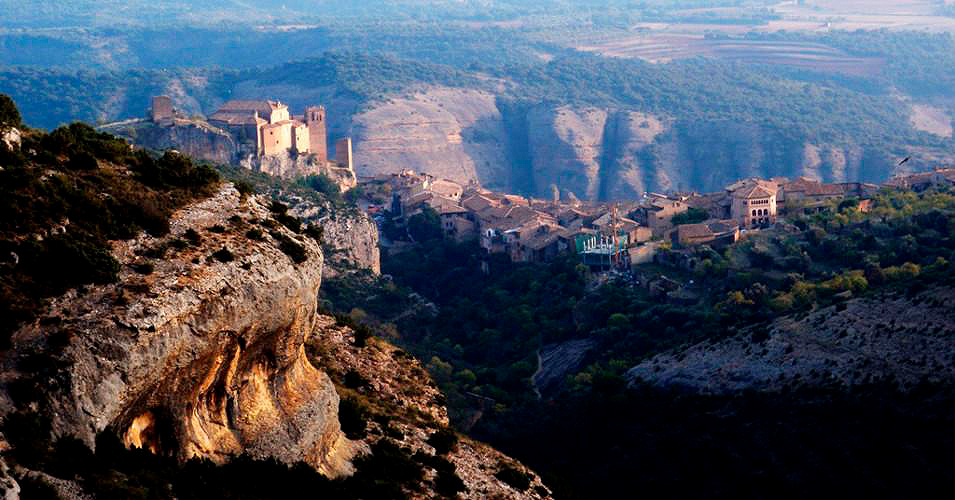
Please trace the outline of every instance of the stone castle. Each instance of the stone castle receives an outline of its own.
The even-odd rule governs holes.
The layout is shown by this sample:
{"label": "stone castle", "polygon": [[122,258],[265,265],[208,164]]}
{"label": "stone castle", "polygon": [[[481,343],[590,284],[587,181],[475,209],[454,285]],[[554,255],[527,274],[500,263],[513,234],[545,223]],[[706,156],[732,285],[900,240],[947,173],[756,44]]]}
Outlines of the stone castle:
{"label": "stone castle", "polygon": [[[322,174],[330,176],[344,190],[354,186],[356,182],[353,166],[351,138],[343,138],[336,141],[334,161],[328,159],[326,112],[323,106],[307,106],[303,115],[293,116],[286,104],[271,100],[231,100],[226,102],[201,124],[184,117],[174,108],[171,98],[167,96],[157,96],[152,99],[149,121],[161,128],[197,126],[230,138],[233,145],[230,162],[255,170],[282,177]],[[195,148],[193,144],[181,144],[183,150],[201,159],[221,160],[221,153],[214,158],[204,158],[201,148]]]}

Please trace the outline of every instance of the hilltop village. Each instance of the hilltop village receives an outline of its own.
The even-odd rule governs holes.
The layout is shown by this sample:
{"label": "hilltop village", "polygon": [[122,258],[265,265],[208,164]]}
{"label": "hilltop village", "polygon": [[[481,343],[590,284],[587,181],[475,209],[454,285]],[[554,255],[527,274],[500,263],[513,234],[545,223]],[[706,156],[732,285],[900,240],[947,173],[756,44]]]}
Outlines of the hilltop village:
{"label": "hilltop village", "polygon": [[513,262],[545,262],[566,251],[579,255],[582,263],[597,269],[623,269],[661,259],[660,250],[666,250],[666,258],[693,269],[695,248],[705,244],[713,248],[720,248],[768,229],[785,228],[785,215],[828,211],[846,199],[859,210],[868,211],[869,199],[884,188],[924,189],[938,185],[955,185],[955,169],[938,169],[931,172],[895,178],[881,186],[867,183],[825,183],[805,177],[741,180],[716,193],[646,194],[641,201],[612,203],[554,199],[546,200],[493,192],[473,185],[463,186],[455,182],[412,171],[361,179],[360,187],[367,200],[367,209],[379,222],[387,220],[401,231],[412,216],[432,211],[439,219],[445,237],[458,241],[477,240],[488,254],[506,254]]}

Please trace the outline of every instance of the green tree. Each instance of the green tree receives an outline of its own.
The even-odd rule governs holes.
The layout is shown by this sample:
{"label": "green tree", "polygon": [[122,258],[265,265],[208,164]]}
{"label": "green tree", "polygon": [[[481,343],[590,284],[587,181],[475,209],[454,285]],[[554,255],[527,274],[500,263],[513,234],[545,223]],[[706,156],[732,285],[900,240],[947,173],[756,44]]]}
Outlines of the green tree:
{"label": "green tree", "polygon": [[412,238],[418,242],[423,242],[442,238],[443,234],[440,217],[435,210],[430,207],[425,207],[421,212],[410,217],[408,221],[408,230]]}
{"label": "green tree", "polygon": [[0,130],[1,130],[11,127],[19,127],[21,124],[21,116],[15,103],[7,94],[0,94]]}

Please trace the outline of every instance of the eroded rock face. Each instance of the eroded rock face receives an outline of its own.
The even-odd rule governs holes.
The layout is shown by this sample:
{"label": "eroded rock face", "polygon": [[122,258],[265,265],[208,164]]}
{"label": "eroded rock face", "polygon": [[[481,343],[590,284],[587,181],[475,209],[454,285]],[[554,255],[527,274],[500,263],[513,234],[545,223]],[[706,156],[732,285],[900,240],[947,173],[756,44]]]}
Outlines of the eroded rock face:
{"label": "eroded rock face", "polygon": [[239,148],[233,137],[227,133],[202,121],[176,120],[176,124],[165,124],[161,125],[145,120],[133,120],[104,126],[103,130],[127,139],[130,143],[158,151],[173,149],[193,158],[217,163],[230,164],[237,160]]}
{"label": "eroded rock face", "polygon": [[295,216],[311,224],[316,224],[323,228],[322,246],[326,250],[322,276],[326,278],[334,277],[344,272],[355,270],[366,270],[375,275],[380,274],[380,259],[379,236],[377,225],[367,214],[355,208],[342,208],[334,209],[326,205],[320,206],[310,201],[297,197],[289,197],[290,212]]}
{"label": "eroded rock face", "polygon": [[[422,90],[409,97],[396,97],[371,104],[370,108],[355,116],[352,124],[359,175],[373,175],[411,169],[462,182],[476,181],[489,188],[550,198],[552,184],[583,199],[631,199],[645,191],[717,191],[740,178],[807,175],[827,182],[865,181],[880,182],[901,172],[892,153],[875,144],[819,142],[795,131],[767,127],[761,123],[726,120],[680,122],[664,114],[651,114],[638,109],[559,106],[545,104],[505,106],[489,92],[437,87]],[[904,168],[920,170],[955,159],[950,150],[922,147],[906,152],[913,157]]]}
{"label": "eroded rock face", "polygon": [[21,489],[19,485],[10,473],[9,468],[1,456],[0,458],[0,499],[5,500],[15,500],[19,499]]}
{"label": "eroded rock face", "polygon": [[528,136],[536,193],[545,193],[551,184],[556,184],[559,188],[570,190],[583,199],[595,199],[599,197],[601,164],[604,145],[603,138],[608,116],[607,110],[592,108],[578,109],[566,106],[552,110],[548,108],[536,108],[529,113],[528,121],[531,132]]}
{"label": "eroded rock face", "polygon": [[955,381],[955,364],[949,355],[955,348],[955,323],[952,319],[950,305],[955,295],[951,289],[940,288],[924,291],[914,298],[898,297],[857,298],[846,302],[843,309],[832,306],[814,311],[803,317],[781,317],[768,324],[748,328],[736,337],[711,344],[704,342],[679,351],[661,354],[634,367],[628,373],[628,377],[656,385],[682,388],[689,391],[707,394],[733,393],[749,389],[774,391],[795,383],[813,385],[840,383],[850,387],[885,378],[896,381],[902,390],[913,387],[922,380],[949,385]]}
{"label": "eroded rock face", "polygon": [[510,184],[510,173],[507,146],[507,133],[494,95],[481,91],[430,86],[408,97],[393,97],[355,116],[352,123],[355,146],[355,168],[361,176],[395,172],[409,168],[465,184],[475,180],[491,188],[507,188]]}
{"label": "eroded rock face", "polygon": [[[94,287],[81,297],[74,291],[56,300],[50,310],[60,318],[55,328],[36,323],[20,329],[14,337],[16,350],[49,343],[50,338],[68,339],[57,357],[66,368],[59,382],[51,385],[45,399],[56,435],[74,435],[93,446],[95,435],[109,426],[129,444],[185,459],[199,455],[220,462],[244,451],[260,459],[271,455],[285,462],[306,461],[330,476],[348,473],[352,446],[341,434],[337,415],[338,397],[328,377],[309,364],[302,347],[315,326],[317,292],[321,282],[323,256],[316,242],[277,226],[272,229],[301,245],[308,260],[297,265],[267,232],[262,242],[247,238],[245,224],[252,219],[269,219],[265,202],[253,197],[243,202],[233,187],[226,187],[213,197],[177,212],[171,222],[172,233],[162,240],[146,236],[114,244],[114,253],[123,266],[118,284]],[[146,260],[140,253],[182,235],[189,228],[201,234],[203,243],[181,250],[170,249],[163,258],[151,260],[156,270],[147,276],[135,273],[128,265]],[[214,258],[210,256],[225,247],[233,258]],[[217,225],[225,228],[224,232],[207,231]],[[236,214],[245,222],[229,221]],[[11,400],[1,406],[9,410]]]}

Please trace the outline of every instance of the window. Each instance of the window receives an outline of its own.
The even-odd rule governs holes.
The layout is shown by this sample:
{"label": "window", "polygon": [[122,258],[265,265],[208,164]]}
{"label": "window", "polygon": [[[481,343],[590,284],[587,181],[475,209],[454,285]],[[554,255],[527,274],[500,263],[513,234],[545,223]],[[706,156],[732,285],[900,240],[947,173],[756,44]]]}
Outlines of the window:
{"label": "window", "polygon": [[752,216],[756,216],[757,214],[757,210],[753,210],[752,212]]}

